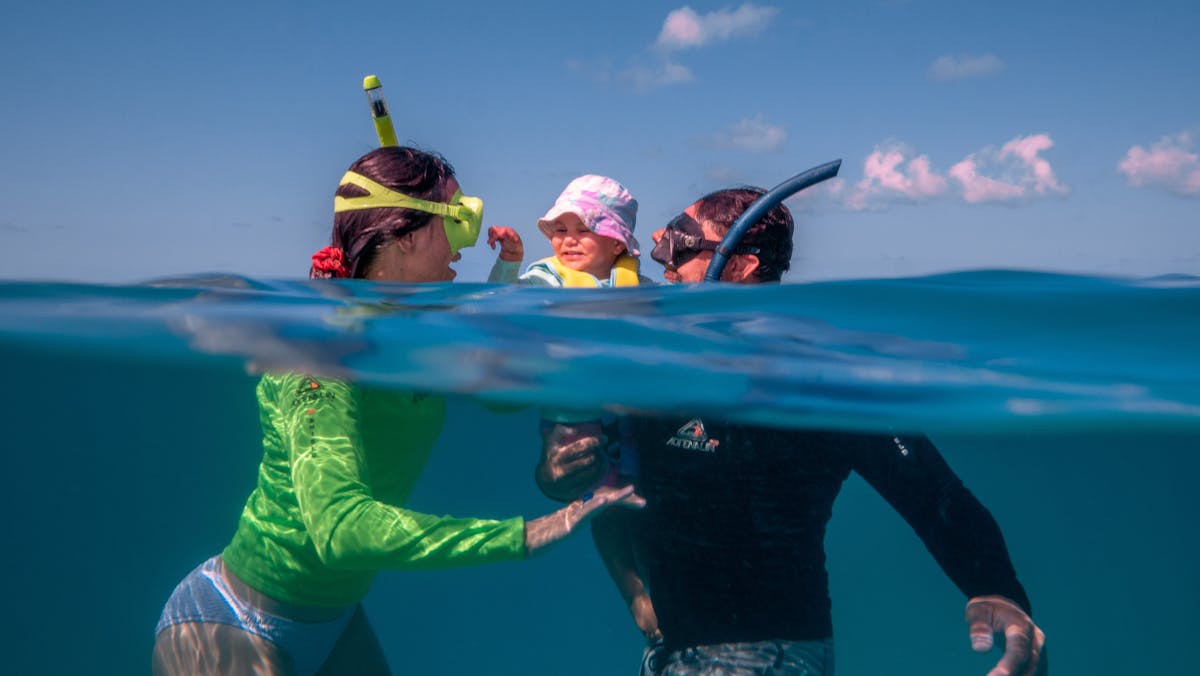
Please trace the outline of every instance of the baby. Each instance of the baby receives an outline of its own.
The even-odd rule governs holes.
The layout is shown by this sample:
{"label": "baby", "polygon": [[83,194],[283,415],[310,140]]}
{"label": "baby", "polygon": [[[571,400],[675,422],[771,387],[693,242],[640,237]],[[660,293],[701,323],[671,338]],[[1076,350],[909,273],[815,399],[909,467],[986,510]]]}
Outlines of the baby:
{"label": "baby", "polygon": [[[633,234],[638,203],[622,185],[611,178],[589,174],[572,180],[537,225],[550,240],[554,255],[530,264],[523,274],[517,275],[523,256],[523,241],[511,227],[490,227],[487,241],[494,249],[499,242],[501,250],[488,281],[493,282],[516,282],[533,286],[568,287],[620,287],[654,283],[639,274],[639,246]],[[590,437],[600,439],[603,466],[593,490],[601,486],[621,486],[634,482],[637,474],[637,453],[622,423],[607,412],[541,409],[543,442],[560,444]],[[637,624],[651,640],[659,637],[655,615],[635,568],[629,527],[618,513],[598,516],[592,527],[597,551],[624,595],[630,589],[628,602]],[[585,501],[591,498],[591,489],[582,495]]]}
{"label": "baby", "polygon": [[[523,243],[518,233],[510,227],[494,226],[488,229],[488,243],[493,249],[500,244],[500,253],[489,277],[489,282],[515,282],[532,286],[593,288],[634,286],[654,283],[639,274],[639,245],[633,234],[636,222],[637,201],[625,187],[611,178],[589,174],[577,178],[569,183],[543,218],[538,221],[538,227],[550,240],[554,255],[530,264],[524,273],[517,275],[523,258]],[[562,409],[542,409],[543,434],[550,434],[556,425],[567,425],[586,432],[603,426],[612,443],[607,444],[608,471],[601,483],[613,485],[631,480],[634,472],[632,453],[623,453],[613,416],[596,411],[578,411]]]}
{"label": "baby", "polygon": [[524,273],[518,274],[523,257],[523,242],[513,228],[498,226],[489,227],[488,242],[493,249],[500,243],[500,253],[489,277],[489,282],[516,282],[533,286],[580,287],[632,286],[653,282],[639,274],[639,247],[633,232],[636,220],[637,202],[627,189],[611,178],[595,175],[584,175],[570,182],[543,218],[538,221],[538,227],[550,240],[554,255],[530,264]]}

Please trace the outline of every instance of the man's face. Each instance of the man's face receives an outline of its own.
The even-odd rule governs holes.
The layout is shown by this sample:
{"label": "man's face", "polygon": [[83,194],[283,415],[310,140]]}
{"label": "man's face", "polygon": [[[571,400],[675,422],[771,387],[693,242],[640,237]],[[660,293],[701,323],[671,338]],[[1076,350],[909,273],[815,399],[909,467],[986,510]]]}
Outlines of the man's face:
{"label": "man's face", "polygon": [[[651,256],[664,267],[664,279],[669,283],[698,283],[703,281],[708,267],[712,260],[716,246],[722,239],[709,222],[698,219],[698,202],[684,210],[684,215],[691,218],[678,218],[667,227],[655,231],[652,236],[656,246]],[[751,273],[757,268],[758,260],[754,255],[735,254],[731,256],[720,281],[752,283],[756,281]],[[675,246],[673,250],[663,239],[672,237],[667,232],[668,228],[676,231],[675,238],[682,234],[691,236],[693,242],[704,248],[699,249]]]}
{"label": "man's face", "polygon": [[[662,242],[667,233],[667,228],[662,228],[651,234],[656,247],[651,257],[664,266],[664,279],[669,283],[690,283],[702,281],[708,265],[712,258],[712,251],[686,252],[677,252],[673,259],[666,251],[667,244]],[[685,232],[690,235],[698,235],[707,240],[719,240],[708,224],[700,223],[697,217],[697,204],[693,204],[684,211],[685,215],[691,218],[693,222],[680,224],[678,219],[669,227],[674,230]]]}

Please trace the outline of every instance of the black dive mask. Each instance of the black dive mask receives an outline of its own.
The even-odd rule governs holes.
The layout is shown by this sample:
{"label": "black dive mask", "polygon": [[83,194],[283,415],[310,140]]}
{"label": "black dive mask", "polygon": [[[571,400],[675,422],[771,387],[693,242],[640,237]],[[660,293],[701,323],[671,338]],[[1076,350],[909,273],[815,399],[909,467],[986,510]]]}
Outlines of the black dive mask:
{"label": "black dive mask", "polygon": [[[682,213],[667,224],[651,255],[654,260],[662,264],[668,270],[674,271],[681,265],[685,264],[703,251],[715,251],[721,245],[719,241],[705,239],[701,224],[686,213]],[[731,254],[759,254],[760,248],[749,246],[738,246]]]}

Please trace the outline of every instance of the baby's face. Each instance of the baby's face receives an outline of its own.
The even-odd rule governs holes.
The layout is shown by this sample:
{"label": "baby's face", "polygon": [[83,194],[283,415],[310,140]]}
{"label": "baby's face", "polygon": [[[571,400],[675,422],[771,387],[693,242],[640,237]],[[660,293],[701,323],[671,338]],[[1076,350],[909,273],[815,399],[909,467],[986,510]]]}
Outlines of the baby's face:
{"label": "baby's face", "polygon": [[616,260],[625,250],[625,245],[616,239],[596,234],[589,230],[577,214],[565,213],[554,220],[551,229],[550,240],[555,255],[562,264],[571,269],[589,273],[601,280],[607,279]]}

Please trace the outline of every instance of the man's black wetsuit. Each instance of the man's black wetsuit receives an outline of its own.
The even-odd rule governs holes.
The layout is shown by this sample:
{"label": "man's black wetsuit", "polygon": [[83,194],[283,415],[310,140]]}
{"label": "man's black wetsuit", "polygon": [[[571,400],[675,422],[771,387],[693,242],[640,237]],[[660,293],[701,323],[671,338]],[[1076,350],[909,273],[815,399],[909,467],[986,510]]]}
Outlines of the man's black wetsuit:
{"label": "man's black wetsuit", "polygon": [[858,472],[911,524],[942,568],[966,596],[1003,595],[1030,611],[1029,599],[1018,581],[999,528],[988,510],[965,488],[930,441],[924,437],[793,430],[726,424],[720,420],[669,418],[627,419],[625,433],[632,434],[641,464],[637,491],[647,499],[647,508],[630,515],[637,563],[646,579],[668,652],[690,646],[769,640],[814,640],[833,636],[823,540],[834,500],[851,470]]}

